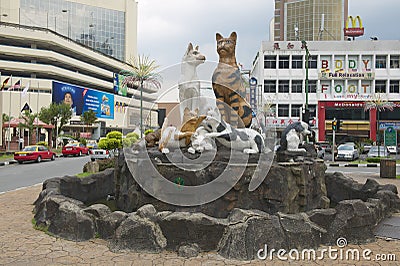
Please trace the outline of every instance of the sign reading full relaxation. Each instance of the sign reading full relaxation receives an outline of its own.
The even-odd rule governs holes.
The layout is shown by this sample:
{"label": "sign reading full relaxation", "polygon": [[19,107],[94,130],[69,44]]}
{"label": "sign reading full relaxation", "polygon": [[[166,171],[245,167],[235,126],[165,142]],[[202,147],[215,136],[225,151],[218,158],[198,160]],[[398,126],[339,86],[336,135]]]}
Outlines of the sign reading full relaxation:
{"label": "sign reading full relaxation", "polygon": [[349,55],[348,57],[335,55],[337,56],[321,56],[319,77],[320,81],[320,90],[322,99],[349,99],[356,100],[354,99],[365,100],[371,98],[371,90],[372,82],[375,77],[375,73],[371,72],[371,68],[372,56],[361,56],[363,57]]}

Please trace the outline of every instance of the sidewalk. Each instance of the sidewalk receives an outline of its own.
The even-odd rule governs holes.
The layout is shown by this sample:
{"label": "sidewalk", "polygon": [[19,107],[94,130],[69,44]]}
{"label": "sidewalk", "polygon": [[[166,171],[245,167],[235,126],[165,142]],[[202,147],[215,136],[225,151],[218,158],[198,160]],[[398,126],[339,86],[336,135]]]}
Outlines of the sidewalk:
{"label": "sidewalk", "polygon": [[275,257],[272,261],[268,259],[262,261],[258,260],[246,261],[229,260],[219,256],[216,252],[202,253],[197,257],[188,259],[180,257],[175,252],[165,252],[158,254],[153,254],[129,252],[115,253],[109,251],[105,241],[98,239],[82,242],[74,242],[50,236],[43,232],[34,229],[31,222],[33,216],[32,212],[33,206],[32,204],[41,191],[41,184],[30,187],[0,194],[0,250],[0,265],[97,265],[223,265],[318,265],[400,265],[400,241],[379,239],[375,242],[362,245],[349,245],[342,249],[357,249],[361,252],[367,248],[371,250],[371,259],[378,254],[392,254],[396,255],[396,261],[388,262],[369,261],[362,258],[358,261],[352,260],[330,259],[326,256],[323,260],[309,261],[296,261],[284,262]]}

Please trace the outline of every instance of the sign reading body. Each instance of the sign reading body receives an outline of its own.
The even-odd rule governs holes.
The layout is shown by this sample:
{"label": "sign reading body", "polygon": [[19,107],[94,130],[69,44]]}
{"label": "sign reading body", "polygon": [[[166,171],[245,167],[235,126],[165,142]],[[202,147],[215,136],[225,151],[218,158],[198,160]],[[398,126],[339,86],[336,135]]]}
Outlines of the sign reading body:
{"label": "sign reading body", "polygon": [[52,92],[52,102],[59,103],[63,102],[71,106],[71,109],[74,115],[80,115],[86,111],[92,110],[96,113],[96,117],[101,118],[110,119],[114,119],[114,95],[112,94],[90,89],[64,83],[57,82],[53,81]]}

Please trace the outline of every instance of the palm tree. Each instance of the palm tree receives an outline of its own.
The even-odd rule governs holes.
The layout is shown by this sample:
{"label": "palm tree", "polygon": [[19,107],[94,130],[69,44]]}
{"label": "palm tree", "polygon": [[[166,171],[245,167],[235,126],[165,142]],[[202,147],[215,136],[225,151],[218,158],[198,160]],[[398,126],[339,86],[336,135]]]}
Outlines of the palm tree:
{"label": "palm tree", "polygon": [[88,127],[97,121],[96,112],[92,111],[94,110],[90,110],[83,113],[82,112],[81,118],[80,118],[82,122],[86,125],[86,132],[88,128]]}
{"label": "palm tree", "polygon": [[161,75],[155,72],[159,67],[154,60],[150,60],[148,56],[142,56],[134,57],[128,60],[129,70],[123,70],[119,73],[124,76],[122,84],[123,86],[127,86],[131,88],[137,88],[139,85],[141,95],[140,98],[140,127],[141,137],[143,137],[143,87],[145,83],[158,89],[162,88],[161,87]]}
{"label": "palm tree", "polygon": [[26,128],[30,131],[29,132],[28,144],[29,146],[32,140],[32,134],[37,126],[35,123],[38,116],[38,113],[32,114],[27,110],[25,110],[23,115],[21,117],[24,121],[25,122],[20,122],[19,125],[20,128]]}
{"label": "palm tree", "polygon": [[378,156],[380,156],[380,152],[381,140],[379,124],[380,122],[380,112],[383,111],[388,110],[393,111],[394,105],[394,103],[382,98],[380,94],[374,94],[372,98],[364,103],[364,111],[368,111],[372,109],[376,109],[377,117],[377,126],[376,124],[377,132],[377,138],[378,152]]}

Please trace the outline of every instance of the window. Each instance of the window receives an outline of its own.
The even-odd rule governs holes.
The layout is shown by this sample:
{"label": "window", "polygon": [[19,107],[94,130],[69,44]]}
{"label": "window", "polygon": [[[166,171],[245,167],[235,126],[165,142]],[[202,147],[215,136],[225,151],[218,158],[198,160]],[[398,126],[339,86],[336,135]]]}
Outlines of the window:
{"label": "window", "polygon": [[289,56],[281,56],[283,55],[279,56],[279,69],[289,69]]}
{"label": "window", "polygon": [[386,93],[386,80],[376,80],[375,83],[375,93]]}
{"label": "window", "polygon": [[317,56],[313,56],[309,55],[308,64],[308,68],[311,69],[317,69]]}
{"label": "window", "polygon": [[382,69],[382,68],[386,68],[386,56],[382,55],[377,55],[376,58],[375,68]]}
{"label": "window", "polygon": [[302,89],[303,85],[302,83],[303,81],[301,80],[292,80],[292,93],[302,93],[303,87]]}
{"label": "window", "polygon": [[291,108],[291,117],[300,117],[300,116],[302,105],[292,105]]}
{"label": "window", "polygon": [[390,68],[394,68],[396,69],[400,68],[400,56],[396,55],[397,56],[393,55],[390,58]]}
{"label": "window", "polygon": [[390,83],[389,88],[389,92],[392,93],[398,93],[400,92],[399,87],[400,80],[391,80]]}
{"label": "window", "polygon": [[278,107],[278,117],[289,117],[289,105],[283,104],[279,104]]}
{"label": "window", "polygon": [[317,81],[315,80],[309,80],[308,83],[308,93],[316,93],[317,91]]}
{"label": "window", "polygon": [[264,56],[264,68],[267,69],[276,69],[276,56]]}
{"label": "window", "polygon": [[276,80],[264,80],[264,93],[276,93]]}
{"label": "window", "polygon": [[301,56],[297,56],[293,55],[292,58],[292,68],[295,69],[302,69],[303,65],[303,57]]}
{"label": "window", "polygon": [[278,84],[278,92],[281,93],[289,93],[289,80],[280,80]]}

